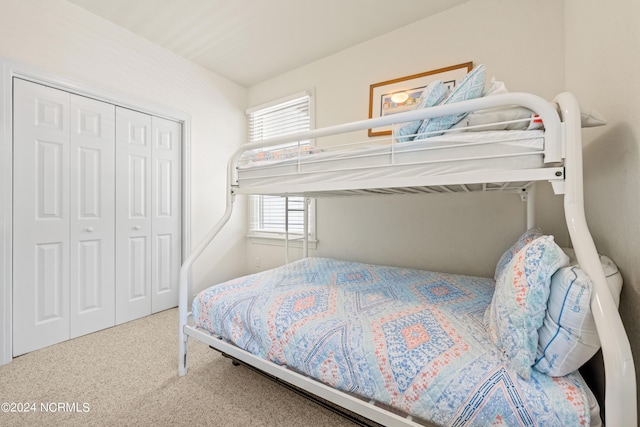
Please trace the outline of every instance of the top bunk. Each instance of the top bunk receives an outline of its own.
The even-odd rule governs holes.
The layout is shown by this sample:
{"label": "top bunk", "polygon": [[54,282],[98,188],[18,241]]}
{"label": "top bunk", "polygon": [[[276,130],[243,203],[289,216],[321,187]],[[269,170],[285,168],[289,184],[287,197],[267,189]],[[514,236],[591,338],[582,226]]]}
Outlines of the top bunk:
{"label": "top bunk", "polygon": [[[440,104],[373,119],[359,121],[246,144],[233,155],[229,164],[229,177],[234,194],[252,194],[313,197],[352,194],[438,193],[506,190],[524,191],[537,181],[551,181],[556,193],[563,193],[567,142],[566,123],[571,122],[580,129],[580,111],[562,107],[572,95],[563,94],[551,102],[528,93],[508,93],[504,90],[487,90],[483,97],[484,75],[478,81],[480,66],[466,76],[461,83],[443,98],[434,82],[424,90],[420,101],[427,105],[434,104],[427,98],[440,99]],[[366,130],[391,126],[391,136],[362,139]]]}

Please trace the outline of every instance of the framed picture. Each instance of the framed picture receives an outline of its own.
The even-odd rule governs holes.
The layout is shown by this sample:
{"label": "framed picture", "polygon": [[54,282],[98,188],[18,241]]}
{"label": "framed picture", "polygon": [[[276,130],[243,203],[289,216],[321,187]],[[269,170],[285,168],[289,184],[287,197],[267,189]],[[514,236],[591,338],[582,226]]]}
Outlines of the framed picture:
{"label": "framed picture", "polygon": [[[418,101],[423,90],[433,81],[440,80],[452,90],[474,66],[472,62],[465,63],[438,69],[370,85],[369,118],[375,118],[412,110]],[[369,129],[368,136],[391,135],[391,126]]]}

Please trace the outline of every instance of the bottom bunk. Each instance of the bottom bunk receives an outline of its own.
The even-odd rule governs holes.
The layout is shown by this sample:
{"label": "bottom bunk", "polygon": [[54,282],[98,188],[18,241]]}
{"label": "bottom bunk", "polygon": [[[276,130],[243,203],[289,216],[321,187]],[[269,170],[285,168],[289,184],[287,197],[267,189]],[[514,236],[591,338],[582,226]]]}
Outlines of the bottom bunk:
{"label": "bottom bunk", "polygon": [[[278,377],[313,378],[318,385],[302,385],[321,397],[326,389],[342,390],[346,400],[336,402],[351,410],[350,400],[367,399],[375,410],[361,414],[388,425],[404,418],[411,423],[460,426],[513,425],[601,425],[596,401],[577,370],[600,346],[585,328],[595,328],[588,308],[591,294],[588,281],[570,277],[569,257],[547,236],[540,236],[536,230],[527,232],[502,256],[493,279],[364,264],[321,258],[308,258],[268,271],[239,278],[206,289],[197,295],[192,304],[192,325],[185,328],[185,333],[268,372],[275,370]],[[562,321],[552,302],[561,299],[572,300]],[[557,330],[540,343],[537,330],[545,327]],[[380,406],[393,408],[388,418],[378,416]],[[584,331],[566,326],[576,320]],[[557,346],[572,350],[561,355]],[[576,316],[577,311],[583,320],[566,316]]]}

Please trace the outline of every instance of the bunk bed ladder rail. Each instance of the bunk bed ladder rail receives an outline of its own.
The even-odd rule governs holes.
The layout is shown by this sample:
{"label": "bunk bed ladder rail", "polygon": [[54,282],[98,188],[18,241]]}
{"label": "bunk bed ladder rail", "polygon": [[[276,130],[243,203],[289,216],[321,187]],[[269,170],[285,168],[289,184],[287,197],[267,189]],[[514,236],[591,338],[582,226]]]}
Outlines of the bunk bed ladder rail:
{"label": "bunk bed ladder rail", "polygon": [[290,208],[289,201],[289,196],[285,196],[285,235],[284,239],[285,255],[285,263],[289,264],[289,244],[290,240],[289,231],[289,212],[297,212],[301,211],[303,215],[303,250],[302,257],[304,258],[308,257],[309,228],[309,207],[310,199],[305,197],[303,201],[303,206],[302,210],[298,209]]}
{"label": "bunk bed ladder rail", "polygon": [[536,226],[535,204],[536,202],[536,189],[535,185],[530,186],[530,187],[522,189],[520,195],[522,201],[526,203],[526,218],[527,230],[528,230]]}
{"label": "bunk bed ladder rail", "polygon": [[620,316],[610,292],[593,240],[587,225],[584,209],[583,189],[582,151],[580,120],[571,118],[571,114],[579,114],[580,109],[574,96],[568,93],[561,93],[556,99],[565,123],[566,140],[565,183],[564,209],[569,232],[579,265],[592,280],[594,288],[591,306],[602,347],[606,376],[605,409],[606,425],[611,426],[637,426],[635,369],[629,341]]}

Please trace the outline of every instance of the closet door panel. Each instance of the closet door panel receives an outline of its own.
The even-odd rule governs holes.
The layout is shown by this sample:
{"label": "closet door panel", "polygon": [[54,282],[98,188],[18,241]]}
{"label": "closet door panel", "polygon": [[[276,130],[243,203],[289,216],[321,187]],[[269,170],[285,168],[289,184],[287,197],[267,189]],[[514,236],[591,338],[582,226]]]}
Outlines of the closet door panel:
{"label": "closet door panel", "polygon": [[181,159],[182,133],[181,124],[170,120],[152,117],[152,161],[153,165],[152,178],[152,283],[152,311],[156,312],[177,306],[178,298],[179,270],[182,262],[181,241]]}
{"label": "closet door panel", "polygon": [[71,94],[70,138],[71,168],[70,199],[71,225],[70,272],[70,313],[71,317],[70,334],[72,338],[115,325],[115,208],[114,203],[115,181],[115,109],[114,105]]}
{"label": "closet door panel", "polygon": [[116,320],[116,324],[125,322],[151,314],[151,211],[151,116],[132,110],[116,107]]}
{"label": "closet door panel", "polygon": [[13,252],[13,352],[15,356],[65,340],[69,338],[69,208],[69,137],[69,95],[65,92],[21,80],[14,79],[14,155]]}

